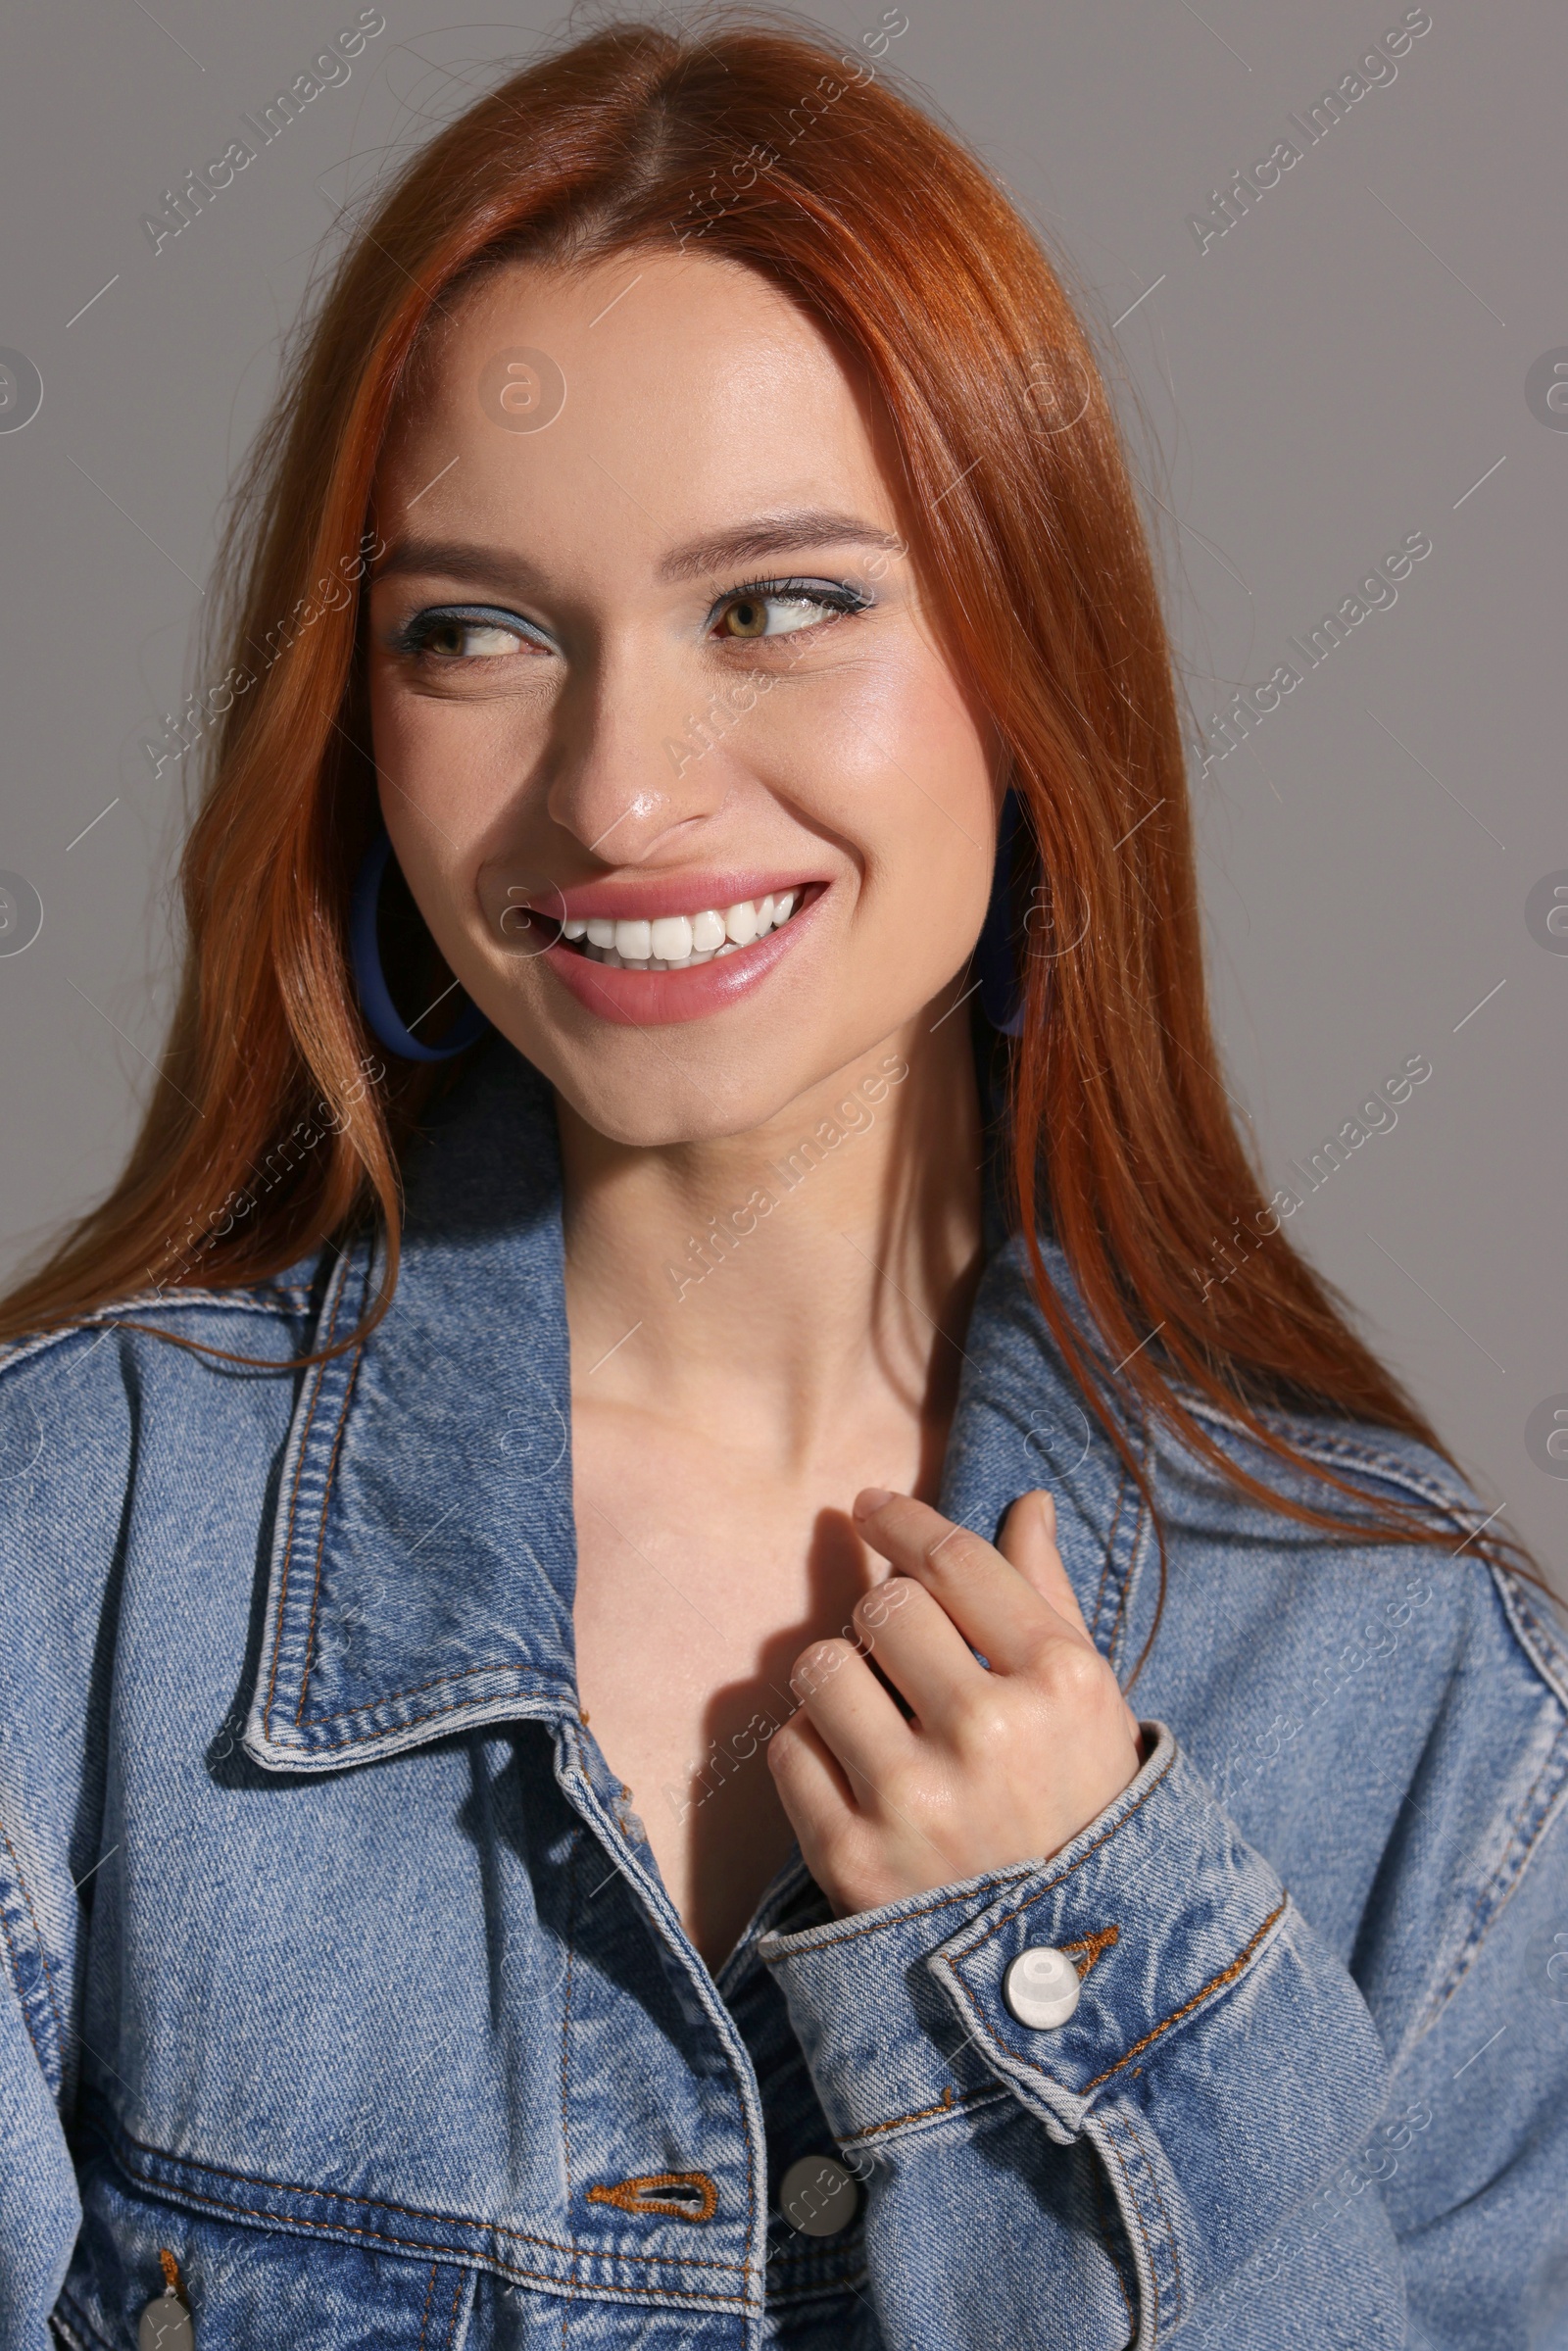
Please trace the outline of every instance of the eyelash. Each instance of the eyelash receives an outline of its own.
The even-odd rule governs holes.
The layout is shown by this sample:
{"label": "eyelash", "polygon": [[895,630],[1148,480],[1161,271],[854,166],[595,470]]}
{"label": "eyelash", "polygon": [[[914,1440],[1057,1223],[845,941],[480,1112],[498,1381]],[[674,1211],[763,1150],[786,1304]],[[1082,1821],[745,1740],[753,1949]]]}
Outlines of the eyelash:
{"label": "eyelash", "polygon": [[[411,660],[430,659],[451,666],[509,658],[505,656],[432,655],[429,641],[442,628],[457,623],[504,627],[518,637],[521,644],[536,645],[541,641],[527,633],[518,616],[489,606],[457,605],[427,609],[416,614],[392,635],[392,651]],[[795,576],[745,581],[719,599],[710,615],[716,620],[726,609],[746,602],[795,600],[816,603],[841,617],[852,616],[871,607],[876,600],[867,592],[848,583]],[[825,623],[812,621],[802,628],[778,632],[782,635],[803,636]],[[769,642],[765,637],[731,637],[726,642],[748,644]]]}

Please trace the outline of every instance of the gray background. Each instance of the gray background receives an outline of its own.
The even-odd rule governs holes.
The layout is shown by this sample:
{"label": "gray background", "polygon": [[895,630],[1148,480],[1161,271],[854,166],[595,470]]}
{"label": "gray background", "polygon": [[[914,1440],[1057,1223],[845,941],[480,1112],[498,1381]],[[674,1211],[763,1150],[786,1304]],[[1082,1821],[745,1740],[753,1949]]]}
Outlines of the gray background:
{"label": "gray background", "polygon": [[[904,0],[908,25],[886,55],[986,158],[1073,270],[1128,418],[1199,718],[1271,668],[1406,533],[1428,532],[1434,552],[1240,748],[1196,784],[1217,1028],[1266,1173],[1307,1156],[1406,1055],[1427,1054],[1433,1077],[1307,1200],[1290,1230],[1348,1298],[1479,1483],[1568,1590],[1568,1487],[1526,1449],[1531,1410],[1568,1388],[1561,1241],[1563,1023],[1568,962],[1526,930],[1528,892],[1568,860],[1553,675],[1560,673],[1568,438],[1526,406],[1530,363],[1568,342],[1559,178],[1568,13],[1546,1],[1431,0],[1432,30],[1206,253],[1187,223],[1234,170],[1262,157],[1404,12],[1398,1],[1165,0]],[[274,384],[278,346],[338,209],[490,77],[567,27],[559,13],[515,0],[495,22],[386,0],[387,30],[179,237],[155,256],[139,219],[357,17],[357,0],[125,0],[114,7],[52,1],[9,14],[0,140],[1,338],[42,371],[43,408],[24,430],[0,434],[6,718],[0,775],[0,867],[24,874],[45,907],[37,941],[0,962],[4,1101],[0,1272],[20,1264],[110,1180],[151,1087],[173,977],[170,879],[187,812],[183,769],[155,780],[139,744],[195,682],[192,638],[223,489]],[[850,42],[879,24],[880,0],[809,12]]]}

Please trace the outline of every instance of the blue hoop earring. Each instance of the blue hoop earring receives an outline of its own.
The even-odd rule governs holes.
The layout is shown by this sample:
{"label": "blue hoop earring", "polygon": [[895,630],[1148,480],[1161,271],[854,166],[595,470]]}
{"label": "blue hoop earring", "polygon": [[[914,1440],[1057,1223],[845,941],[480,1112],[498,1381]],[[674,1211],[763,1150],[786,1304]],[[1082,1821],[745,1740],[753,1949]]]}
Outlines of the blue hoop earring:
{"label": "blue hoop earring", "polygon": [[1023,1025],[1023,1009],[1017,974],[1015,948],[1009,929],[1010,886],[1018,838],[1026,823],[1022,803],[1009,785],[1004,801],[990,902],[976,950],[981,1008],[992,1027],[1012,1038],[1020,1035]]}
{"label": "blue hoop earring", "polygon": [[354,885],[350,908],[349,939],[351,962],[363,1013],[374,1036],[389,1052],[409,1060],[432,1062],[452,1057],[474,1044],[492,1026],[478,1006],[470,1004],[446,1045],[433,1047],[415,1039],[394,1005],[382,971],[376,928],[380,886],[393,846],[383,824],[363,860]]}

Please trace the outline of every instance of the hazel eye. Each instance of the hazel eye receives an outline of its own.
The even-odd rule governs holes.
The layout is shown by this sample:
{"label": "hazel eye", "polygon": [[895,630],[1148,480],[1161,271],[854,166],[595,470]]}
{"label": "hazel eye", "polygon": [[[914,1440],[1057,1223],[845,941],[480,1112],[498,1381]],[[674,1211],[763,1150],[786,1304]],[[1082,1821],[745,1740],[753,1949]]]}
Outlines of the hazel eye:
{"label": "hazel eye", "polygon": [[418,649],[442,658],[456,659],[503,656],[518,651],[521,640],[515,632],[493,623],[449,617],[433,621],[421,635]]}
{"label": "hazel eye", "polygon": [[841,590],[808,593],[793,587],[787,591],[751,590],[738,592],[726,607],[719,623],[719,631],[732,639],[751,640],[781,635],[814,625],[827,614],[840,614],[858,608],[859,601]]}
{"label": "hazel eye", "polygon": [[481,606],[428,608],[416,613],[389,639],[393,649],[416,663],[451,669],[517,655],[545,655],[551,648],[523,619],[500,609]]}

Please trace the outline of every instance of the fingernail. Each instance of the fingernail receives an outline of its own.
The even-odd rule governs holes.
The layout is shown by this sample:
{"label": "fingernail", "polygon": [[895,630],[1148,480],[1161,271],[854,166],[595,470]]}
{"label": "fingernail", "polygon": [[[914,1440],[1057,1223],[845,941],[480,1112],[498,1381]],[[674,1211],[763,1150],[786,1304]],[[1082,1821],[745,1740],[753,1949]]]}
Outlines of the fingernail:
{"label": "fingernail", "polygon": [[896,1497],[891,1490],[867,1487],[857,1495],[854,1507],[855,1516],[871,1515]]}

